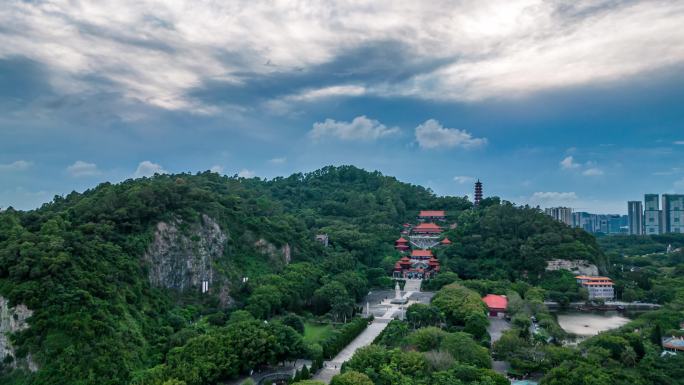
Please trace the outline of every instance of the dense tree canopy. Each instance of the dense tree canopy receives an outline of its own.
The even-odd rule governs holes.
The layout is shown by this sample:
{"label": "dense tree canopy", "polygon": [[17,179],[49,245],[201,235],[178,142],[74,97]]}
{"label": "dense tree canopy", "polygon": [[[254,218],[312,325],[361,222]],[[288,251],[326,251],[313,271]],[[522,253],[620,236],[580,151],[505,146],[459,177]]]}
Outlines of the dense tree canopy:
{"label": "dense tree canopy", "polygon": [[[387,276],[398,255],[392,246],[404,222],[413,221],[419,209],[446,209],[449,221],[458,225],[445,233],[454,243],[437,251],[444,271],[432,284],[438,289],[459,279],[482,278],[515,282],[526,279],[535,281],[546,260],[557,257],[590,259],[603,267],[603,256],[591,235],[560,225],[536,210],[488,198],[476,211],[465,197],[438,197],[426,188],[399,182],[394,178],[344,165],[270,180],[220,176],[214,173],[162,175],[114,184],[104,183],[88,191],[59,196],[39,209],[25,212],[8,209],[0,213],[0,294],[13,305],[24,304],[34,311],[27,329],[12,336],[19,361],[30,356],[41,369],[31,374],[2,367],[0,380],[31,384],[124,384],[142,376],[172,375],[167,381],[185,381],[189,384],[228,378],[253,366],[276,361],[300,351],[296,330],[284,326],[250,329],[281,341],[252,347],[260,356],[231,354],[222,348],[232,325],[310,312],[336,322],[348,321],[356,312],[355,302],[364,296],[370,286],[391,284]],[[219,284],[208,295],[200,295],[198,286],[181,292],[153,286],[148,278],[149,269],[142,257],[153,239],[156,227],[161,221],[176,223],[193,240],[192,228],[206,216],[216,222],[226,235],[223,255],[213,262]],[[434,307],[411,313],[415,329],[442,321],[480,337],[483,331],[481,304],[475,305],[476,292],[461,303],[436,297]],[[286,246],[291,250],[290,261],[267,252]],[[328,234],[330,243],[328,248],[315,241],[315,234]],[[209,357],[191,368],[180,363],[197,361],[200,353]],[[301,331],[295,318],[283,323]],[[282,341],[289,341],[293,350],[283,349]],[[387,376],[400,373],[386,368]],[[407,334],[398,327],[394,332]]]}

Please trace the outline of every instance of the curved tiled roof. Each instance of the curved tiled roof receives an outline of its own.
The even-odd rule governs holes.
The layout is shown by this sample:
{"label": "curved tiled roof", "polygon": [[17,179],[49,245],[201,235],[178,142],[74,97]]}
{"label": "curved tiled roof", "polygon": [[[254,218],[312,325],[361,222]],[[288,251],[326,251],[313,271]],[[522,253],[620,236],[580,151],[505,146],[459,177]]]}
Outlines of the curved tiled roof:
{"label": "curved tiled roof", "polygon": [[496,295],[492,294],[488,294],[483,298],[482,299],[488,307],[488,308],[493,309],[506,309],[507,307],[507,298],[504,296]]}

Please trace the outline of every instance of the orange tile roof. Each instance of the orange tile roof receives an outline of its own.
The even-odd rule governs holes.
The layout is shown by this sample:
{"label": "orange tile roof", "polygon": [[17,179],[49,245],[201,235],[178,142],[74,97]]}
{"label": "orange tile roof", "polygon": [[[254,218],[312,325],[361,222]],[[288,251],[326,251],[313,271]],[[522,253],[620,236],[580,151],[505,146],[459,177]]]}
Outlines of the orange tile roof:
{"label": "orange tile roof", "polygon": [[587,282],[583,283],[583,285],[590,286],[594,286],[607,285],[612,286],[613,284],[614,283],[608,281],[606,282]]}
{"label": "orange tile roof", "polygon": [[416,230],[429,230],[427,229],[441,230],[441,227],[434,223],[420,223],[414,228],[414,232]]}
{"label": "orange tile roof", "polygon": [[443,210],[421,210],[419,214],[419,217],[444,217],[445,215],[445,211]]}
{"label": "orange tile roof", "polygon": [[612,279],[608,277],[598,276],[587,276],[582,275],[574,277],[577,279],[588,280],[594,281],[601,280],[612,280]]}
{"label": "orange tile roof", "polygon": [[402,237],[401,237],[394,242],[398,243],[408,243],[408,241]]}
{"label": "orange tile roof", "polygon": [[483,302],[484,301],[488,308],[493,309],[506,309],[507,307],[507,298],[504,296],[497,295],[491,294],[489,294],[482,298]]}
{"label": "orange tile roof", "polygon": [[444,238],[441,242],[443,244],[449,244],[453,243],[447,238]]}
{"label": "orange tile roof", "polygon": [[432,257],[433,255],[431,251],[432,250],[412,250],[411,256],[414,257]]}

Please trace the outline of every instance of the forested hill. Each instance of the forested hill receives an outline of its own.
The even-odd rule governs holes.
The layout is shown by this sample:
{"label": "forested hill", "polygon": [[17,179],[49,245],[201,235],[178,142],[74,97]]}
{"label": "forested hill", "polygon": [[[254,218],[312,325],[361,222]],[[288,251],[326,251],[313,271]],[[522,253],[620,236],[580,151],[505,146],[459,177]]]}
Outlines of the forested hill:
{"label": "forested hill", "polygon": [[[267,181],[223,176],[214,173],[163,175],[115,184],[105,183],[83,193],[71,193],[28,213],[9,208],[0,214],[0,293],[14,310],[24,304],[28,310],[28,329],[11,329],[14,352],[2,362],[0,382],[36,384],[125,384],[141,371],[169,361],[169,355],[202,333],[207,319],[220,325],[236,309],[245,308],[258,318],[269,318],[283,313],[308,311],[337,317],[353,311],[352,304],[372,286],[386,284],[387,264],[398,258],[392,247],[403,223],[414,219],[419,209],[445,209],[458,227],[448,233],[454,244],[441,252],[445,268],[466,277],[537,280],[546,260],[559,257],[586,259],[601,264],[603,257],[592,236],[555,222],[535,209],[517,207],[490,197],[477,210],[463,197],[439,197],[423,187],[402,183],[394,178],[344,165]],[[328,234],[331,243],[327,249],[315,241],[315,234]],[[211,282],[209,293],[199,294],[204,279]],[[336,297],[324,296],[326,289]]]}

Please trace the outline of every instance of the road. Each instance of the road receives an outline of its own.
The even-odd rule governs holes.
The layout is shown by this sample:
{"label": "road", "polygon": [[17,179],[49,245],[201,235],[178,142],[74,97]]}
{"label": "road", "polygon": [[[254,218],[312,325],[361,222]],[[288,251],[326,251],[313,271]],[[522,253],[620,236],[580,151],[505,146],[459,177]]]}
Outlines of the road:
{"label": "road", "polygon": [[405,291],[401,292],[401,297],[411,301],[405,305],[390,304],[392,297],[386,299],[382,299],[379,304],[374,304],[373,307],[376,308],[382,306],[385,310],[382,316],[374,318],[373,322],[358,336],[349,344],[338,353],[332,360],[324,362],[324,366],[312,379],[320,381],[328,384],[335,375],[339,374],[342,364],[352,358],[356,350],[371,344],[380,333],[384,330],[394,317],[403,315],[403,311],[412,302],[416,302],[410,298],[420,292],[421,280],[407,280],[405,287]]}

